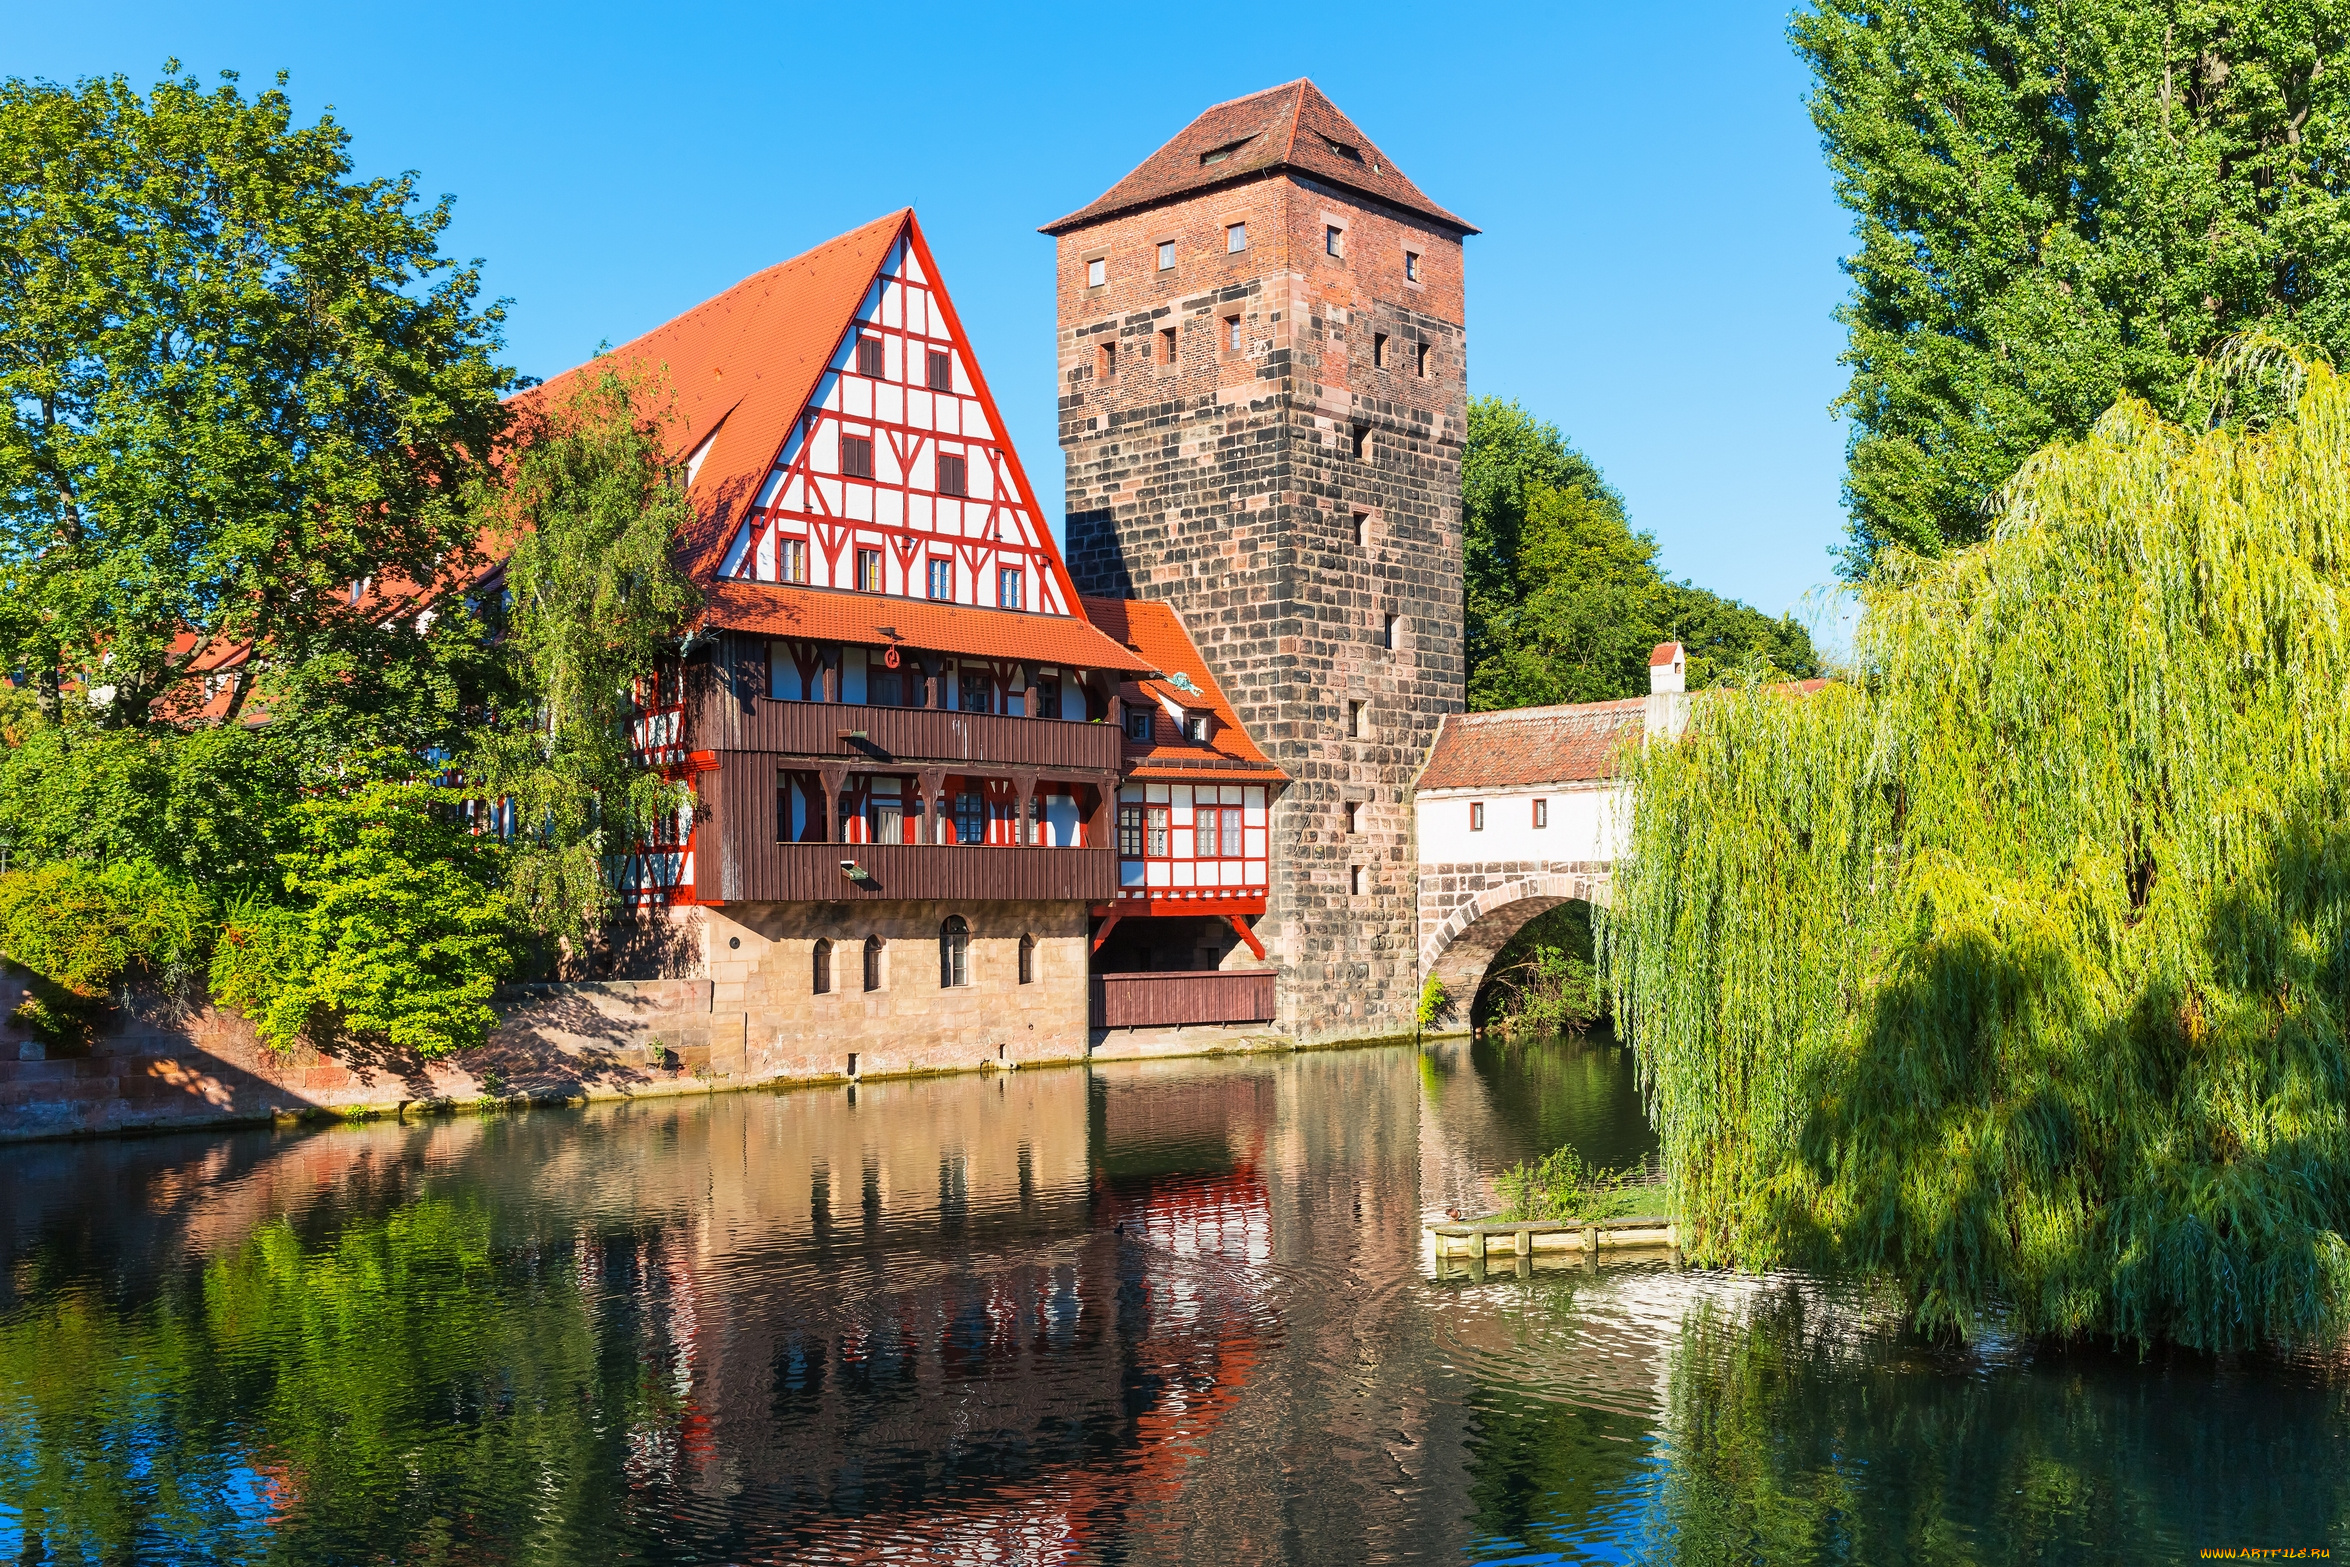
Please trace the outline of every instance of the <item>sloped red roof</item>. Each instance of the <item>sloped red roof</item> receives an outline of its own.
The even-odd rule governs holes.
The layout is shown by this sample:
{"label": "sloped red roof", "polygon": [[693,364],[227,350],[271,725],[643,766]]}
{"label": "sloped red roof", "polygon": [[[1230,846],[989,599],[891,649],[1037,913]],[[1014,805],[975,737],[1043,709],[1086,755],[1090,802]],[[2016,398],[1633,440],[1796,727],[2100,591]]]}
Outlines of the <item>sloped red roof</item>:
{"label": "sloped red roof", "polygon": [[[1211,107],[1092,204],[1041,228],[1043,233],[1057,235],[1114,214],[1280,169],[1292,169],[1369,195],[1468,235],[1479,231],[1425,196],[1310,80],[1302,79]],[[1228,154],[1214,164],[1203,161],[1220,150]]]}
{"label": "sloped red roof", "polygon": [[1080,617],[985,608],[929,600],[787,584],[728,580],[714,583],[706,591],[707,620],[712,624],[774,636],[880,647],[895,641],[908,649],[1117,672],[1150,671],[1158,666]]}
{"label": "sloped red roof", "polygon": [[1421,791],[1451,788],[1504,788],[1605,779],[1615,775],[1617,754],[1625,744],[1638,745],[1644,732],[1646,698],[1635,697],[1602,702],[1448,715],[1416,786]]}
{"label": "sloped red roof", "polygon": [[523,396],[545,400],[607,361],[627,373],[660,376],[674,395],[674,460],[683,460],[716,435],[696,470],[691,490],[704,535],[689,542],[688,565],[699,578],[709,576],[732,521],[756,494],[895,242],[911,222],[911,209],[901,209],[752,276],[602,357],[555,377]]}
{"label": "sloped red roof", "polygon": [[[1087,597],[1078,601],[1084,613],[1107,637],[1129,646],[1153,674],[1162,677],[1181,673],[1194,687],[1187,692],[1163,677],[1123,682],[1122,697],[1148,706],[1152,713],[1152,739],[1145,745],[1126,739],[1123,764],[1129,776],[1152,779],[1287,782],[1288,776],[1257,747],[1213,677],[1173,606],[1157,602]],[[1213,716],[1209,740],[1200,743],[1182,735],[1162,704],[1170,701],[1183,710],[1208,710]]]}

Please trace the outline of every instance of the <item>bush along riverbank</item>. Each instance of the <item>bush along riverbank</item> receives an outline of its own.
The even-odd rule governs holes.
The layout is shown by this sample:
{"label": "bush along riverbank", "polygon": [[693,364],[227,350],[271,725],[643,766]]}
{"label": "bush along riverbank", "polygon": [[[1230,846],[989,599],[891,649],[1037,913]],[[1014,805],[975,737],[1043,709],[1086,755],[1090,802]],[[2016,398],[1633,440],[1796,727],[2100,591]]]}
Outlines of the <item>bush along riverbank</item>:
{"label": "bush along riverbank", "polygon": [[[1920,1328],[2231,1348],[2341,1342],[2350,1303],[2350,650],[2350,382],[2257,344],[2203,377],[2212,428],[2180,428],[2125,397],[2083,442],[2050,447],[2012,481],[1991,539],[1937,559],[1887,556],[1867,587],[1852,681],[1800,699],[1758,689],[1700,704],[1683,739],[1632,761],[1640,805],[1602,946],[1619,1024],[1638,1047],[1687,1249],[1696,1262],[1847,1267],[1898,1281]],[[2282,410],[2265,425],[2231,419],[2239,402]]]}

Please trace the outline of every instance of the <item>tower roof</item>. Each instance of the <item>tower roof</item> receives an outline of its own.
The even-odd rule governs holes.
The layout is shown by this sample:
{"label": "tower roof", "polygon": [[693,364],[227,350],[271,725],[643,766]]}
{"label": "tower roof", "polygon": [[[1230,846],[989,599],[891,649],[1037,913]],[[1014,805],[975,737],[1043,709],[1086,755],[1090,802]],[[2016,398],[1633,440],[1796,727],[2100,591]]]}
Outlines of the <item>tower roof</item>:
{"label": "tower roof", "polygon": [[1039,230],[1055,236],[1109,216],[1277,170],[1292,170],[1375,197],[1465,235],[1480,232],[1424,195],[1308,78],[1210,107],[1095,202]]}

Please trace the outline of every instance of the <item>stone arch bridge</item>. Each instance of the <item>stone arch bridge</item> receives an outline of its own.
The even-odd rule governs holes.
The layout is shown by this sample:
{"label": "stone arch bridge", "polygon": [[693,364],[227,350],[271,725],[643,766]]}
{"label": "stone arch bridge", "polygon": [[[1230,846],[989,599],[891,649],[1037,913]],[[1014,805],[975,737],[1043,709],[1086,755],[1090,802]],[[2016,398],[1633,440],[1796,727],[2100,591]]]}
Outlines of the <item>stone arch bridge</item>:
{"label": "stone arch bridge", "polygon": [[1610,865],[1603,862],[1454,862],[1421,867],[1418,902],[1419,966],[1423,977],[1440,981],[1449,1000],[1437,1023],[1452,1028],[1467,1028],[1470,1008],[1496,956],[1535,917],[1574,900],[1605,907],[1610,895]]}

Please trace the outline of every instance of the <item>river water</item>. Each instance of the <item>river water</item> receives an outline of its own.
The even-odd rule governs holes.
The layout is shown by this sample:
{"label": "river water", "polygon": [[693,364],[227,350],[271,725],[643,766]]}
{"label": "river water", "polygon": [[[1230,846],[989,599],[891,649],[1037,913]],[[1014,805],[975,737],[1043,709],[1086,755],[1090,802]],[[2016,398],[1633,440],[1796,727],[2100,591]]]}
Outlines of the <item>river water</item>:
{"label": "river water", "polygon": [[342,1128],[28,1146],[0,1151],[0,1562],[967,1562],[971,1563],[2160,1562],[2230,1546],[2350,1548],[2350,1404],[2338,1363],[1928,1346],[1862,1292],[1813,1279],[1679,1271],[1665,1261],[1440,1281],[1421,1250],[1423,1216],[1482,1205],[1495,1170],[1569,1140],[1596,1162],[1627,1163],[1651,1150],[1624,1053],[1604,1042],[1555,1041],[1070,1069]]}

